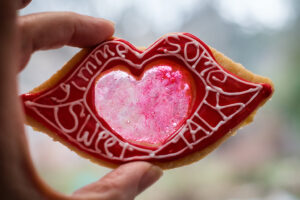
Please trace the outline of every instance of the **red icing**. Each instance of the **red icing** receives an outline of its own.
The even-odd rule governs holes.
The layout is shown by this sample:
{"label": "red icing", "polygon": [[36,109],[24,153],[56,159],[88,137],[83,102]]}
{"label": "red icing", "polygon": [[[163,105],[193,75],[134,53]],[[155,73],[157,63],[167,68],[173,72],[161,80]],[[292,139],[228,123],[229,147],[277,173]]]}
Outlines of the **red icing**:
{"label": "red icing", "polygon": [[[248,82],[228,72],[216,63],[209,49],[201,40],[190,34],[184,33],[178,33],[161,38],[144,52],[138,50],[126,41],[120,39],[116,39],[102,43],[81,61],[63,78],[54,86],[44,91],[34,94],[25,94],[21,96],[23,101],[26,114],[45,126],[67,142],[96,158],[119,164],[132,160],[165,161],[174,160],[203,149],[214,143],[238,125],[254,111],[272,92],[271,86],[267,84],[257,84]],[[189,102],[187,110],[175,117],[180,125],[170,131],[163,137],[159,134],[153,139],[137,141],[138,136],[130,137],[116,131],[115,125],[109,126],[109,120],[101,118],[101,108],[95,108],[96,85],[103,79],[103,70],[107,75],[113,67],[122,66],[127,68],[132,76],[139,77],[155,68],[155,64],[163,61],[167,61],[173,72],[179,71],[185,78],[164,77],[168,84],[179,80],[175,88],[187,82],[190,88],[182,99]],[[162,124],[168,124],[162,114],[161,116],[152,117],[153,127],[157,127],[160,122],[153,122],[157,119],[162,120]],[[171,96],[181,94],[178,89],[172,89]],[[144,104],[149,104],[149,108],[156,109],[146,97]],[[167,72],[158,67],[162,71],[161,76],[169,76]],[[147,117],[150,111],[141,106]],[[145,84],[144,92],[151,91],[146,88],[152,84]],[[177,71],[176,65],[186,69]],[[159,84],[158,78],[154,78]],[[108,100],[111,104],[114,100]],[[162,110],[167,108],[162,106]],[[176,102],[173,98],[172,103]],[[152,66],[147,68],[148,64]],[[171,117],[170,113],[166,114]],[[158,76],[158,72],[154,73]]]}

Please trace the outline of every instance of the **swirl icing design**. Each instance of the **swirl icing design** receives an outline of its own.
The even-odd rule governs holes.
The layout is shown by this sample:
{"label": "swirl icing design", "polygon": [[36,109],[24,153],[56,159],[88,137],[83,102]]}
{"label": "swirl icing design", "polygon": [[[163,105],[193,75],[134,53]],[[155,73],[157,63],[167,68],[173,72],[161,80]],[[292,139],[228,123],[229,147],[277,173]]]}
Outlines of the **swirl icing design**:
{"label": "swirl icing design", "polygon": [[[271,95],[272,89],[270,85],[253,83],[244,80],[223,69],[215,60],[208,46],[193,35],[186,33],[176,33],[162,37],[144,51],[140,51],[126,41],[119,39],[113,39],[102,43],[94,49],[77,64],[54,86],[38,93],[25,94],[21,96],[26,114],[45,126],[63,140],[69,143],[78,149],[96,158],[117,164],[135,160],[143,160],[164,162],[174,160],[204,149],[217,141],[237,126],[244,120],[267,98]],[[145,146],[127,141],[113,132],[101,117],[97,115],[94,104],[93,95],[95,81],[101,72],[120,64],[128,66],[135,73],[140,73],[146,64],[158,59],[168,59],[181,64],[190,71],[196,84],[197,96],[192,108],[191,114],[182,126],[178,128],[166,142],[156,147]]]}

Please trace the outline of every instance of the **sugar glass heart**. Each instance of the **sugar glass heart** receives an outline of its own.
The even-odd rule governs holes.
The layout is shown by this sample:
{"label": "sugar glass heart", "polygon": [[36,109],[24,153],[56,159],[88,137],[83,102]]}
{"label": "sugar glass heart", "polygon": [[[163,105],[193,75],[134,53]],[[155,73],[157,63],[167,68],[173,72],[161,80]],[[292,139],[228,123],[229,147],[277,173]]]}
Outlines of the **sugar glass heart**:
{"label": "sugar glass heart", "polygon": [[133,143],[138,143],[153,146],[158,146],[162,144],[175,132],[184,124],[190,113],[192,104],[194,87],[193,79],[186,69],[173,62],[166,60],[159,60],[159,61],[149,64],[146,71],[144,71],[140,77],[136,77],[127,72],[128,67],[123,66],[115,67],[107,72],[102,74],[97,81],[95,87],[95,106],[99,116],[103,118],[115,132],[125,139]]}

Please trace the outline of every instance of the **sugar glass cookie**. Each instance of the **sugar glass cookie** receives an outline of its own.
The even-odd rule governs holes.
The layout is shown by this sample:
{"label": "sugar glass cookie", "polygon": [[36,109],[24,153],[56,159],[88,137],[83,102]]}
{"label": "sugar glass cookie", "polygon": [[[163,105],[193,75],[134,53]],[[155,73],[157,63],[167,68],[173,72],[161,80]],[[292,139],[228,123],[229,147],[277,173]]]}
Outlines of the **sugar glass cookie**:
{"label": "sugar glass cookie", "polygon": [[30,92],[21,96],[28,124],[38,130],[46,133],[56,140],[61,142],[80,155],[108,167],[115,167],[126,162],[142,160],[156,164],[165,169],[177,167],[197,161],[213,150],[236,131],[240,127],[251,122],[256,111],[260,107],[270,98],[274,89],[271,81],[267,78],[255,75],[215,50],[209,47],[199,39],[189,33],[173,33],[162,37],[145,50],[139,50],[124,39],[114,38],[106,41],[91,49],[84,49],[76,55],[59,71],[47,81]]}

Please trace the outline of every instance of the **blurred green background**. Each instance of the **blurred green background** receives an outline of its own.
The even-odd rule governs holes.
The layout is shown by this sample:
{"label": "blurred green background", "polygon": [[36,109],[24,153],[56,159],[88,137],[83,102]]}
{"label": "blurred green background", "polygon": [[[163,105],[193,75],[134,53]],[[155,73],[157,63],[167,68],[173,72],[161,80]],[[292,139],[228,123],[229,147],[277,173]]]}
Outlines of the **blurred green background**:
{"label": "blurred green background", "polygon": [[[138,46],[148,46],[162,35],[171,32],[189,32],[195,35],[208,44],[222,52],[255,73],[269,77],[274,81],[276,91],[272,99],[258,112],[253,123],[238,131],[238,134],[227,141],[218,149],[200,161],[188,166],[166,171],[161,180],[137,198],[145,200],[194,200],[198,199],[211,200],[291,200],[300,199],[300,77],[300,1],[294,0],[170,0],[161,1],[157,0],[85,0],[54,0],[48,1],[34,0],[28,7],[20,11],[20,15],[46,11],[72,11],[84,14],[110,19],[116,23],[116,36],[123,38]],[[60,192],[69,193],[86,184],[97,180],[111,170],[106,168],[93,164],[77,155],[45,135],[34,131],[27,127],[29,141],[34,163],[39,173],[47,183]],[[76,48],[65,47],[61,49],[35,53],[27,67],[20,75],[20,93],[26,92],[46,80],[77,52]]]}

